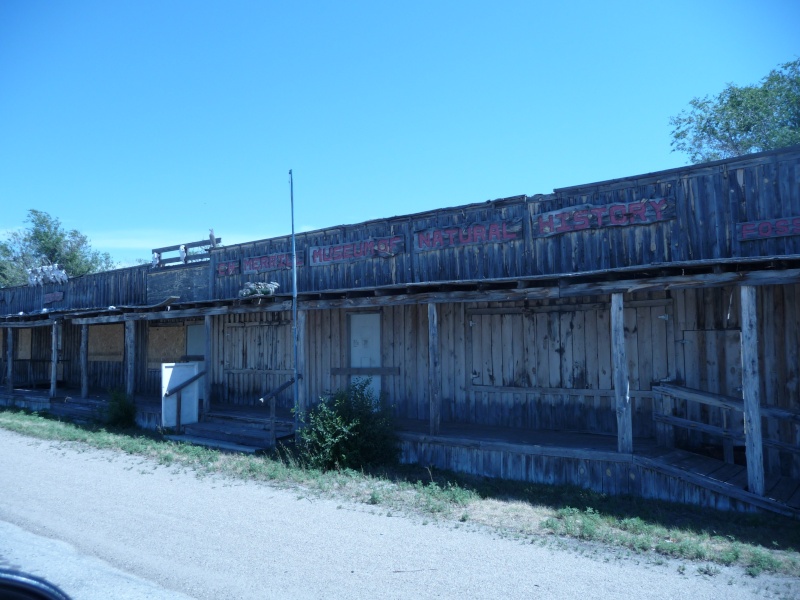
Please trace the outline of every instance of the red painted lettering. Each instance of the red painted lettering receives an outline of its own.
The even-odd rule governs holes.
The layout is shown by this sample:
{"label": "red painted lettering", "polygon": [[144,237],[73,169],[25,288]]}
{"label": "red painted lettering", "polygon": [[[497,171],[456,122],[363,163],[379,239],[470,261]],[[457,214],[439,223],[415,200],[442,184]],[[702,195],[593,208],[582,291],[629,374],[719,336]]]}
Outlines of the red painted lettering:
{"label": "red painted lettering", "polygon": [[554,219],[553,215],[549,215],[546,220],[541,216],[538,217],[538,230],[540,234],[552,233],[554,230]]}
{"label": "red painted lettering", "polygon": [[484,225],[480,224],[476,224],[473,228],[473,234],[474,242],[477,243],[486,242],[486,230]]}
{"label": "red painted lettering", "polygon": [[573,225],[574,229],[579,230],[589,228],[590,225],[587,210],[577,210],[573,215]]}
{"label": "red painted lettering", "polygon": [[443,247],[444,242],[443,241],[442,231],[440,230],[435,230],[433,233],[433,246],[440,248]]}
{"label": "red painted lettering", "polygon": [[[640,222],[645,223],[647,222],[646,209],[646,204],[639,202],[628,204],[628,211],[631,216],[631,221],[632,223],[637,220]],[[633,218],[638,216],[638,219]]]}
{"label": "red painted lettering", "polygon": [[459,230],[457,229],[446,229],[445,231],[444,229],[444,234],[448,237],[449,243],[449,245],[454,245],[455,243],[454,239]]}
{"label": "red painted lettering", "polygon": [[560,221],[558,226],[556,226],[555,231],[557,233],[561,233],[571,231],[572,227],[570,223],[568,218],[569,212],[562,212],[556,216]]}
{"label": "red painted lettering", "polygon": [[604,227],[603,219],[603,215],[606,211],[605,207],[598,208],[590,209],[589,212],[596,218],[597,222],[596,227]]}
{"label": "red painted lettering", "polygon": [[517,239],[517,232],[509,231],[507,230],[507,226],[506,222],[502,222],[502,235],[504,240]]}
{"label": "red painted lettering", "polygon": [[609,209],[609,219],[611,224],[616,225],[624,225],[628,223],[628,218],[625,213],[626,207],[625,205],[612,205]]}
{"label": "red painted lettering", "polygon": [[789,234],[789,223],[788,219],[780,219],[775,222],[776,230],[776,235],[781,236]]}
{"label": "red painted lettering", "polygon": [[489,225],[488,240],[490,241],[495,240],[499,241],[501,236],[500,229],[497,223],[492,223]]}
{"label": "red painted lettering", "polygon": [[473,234],[474,228],[470,227],[465,230],[460,228],[459,233],[459,244],[468,244],[472,243],[473,239]]}
{"label": "red painted lettering", "polygon": [[758,224],[758,233],[760,237],[769,237],[772,232],[772,223],[768,222],[762,222]]}
{"label": "red painted lettering", "polygon": [[757,233],[757,231],[754,223],[747,222],[749,223],[742,223],[741,228],[741,237],[744,239],[750,237],[754,237]]}
{"label": "red painted lettering", "polygon": [[420,249],[425,247],[429,248],[432,247],[432,242],[430,234],[426,232],[418,232],[417,237],[417,244]]}
{"label": "red painted lettering", "polygon": [[650,200],[648,201],[650,205],[653,209],[655,213],[655,220],[658,221],[662,220],[663,216],[663,211],[667,204],[667,199],[662,199],[660,200]]}

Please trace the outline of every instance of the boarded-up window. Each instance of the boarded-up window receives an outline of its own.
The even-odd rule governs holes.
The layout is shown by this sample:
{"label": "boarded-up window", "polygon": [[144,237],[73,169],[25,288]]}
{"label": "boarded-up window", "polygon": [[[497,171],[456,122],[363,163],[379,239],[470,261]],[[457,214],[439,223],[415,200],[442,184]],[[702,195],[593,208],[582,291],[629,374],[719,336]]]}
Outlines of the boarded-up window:
{"label": "boarded-up window", "polygon": [[90,325],[88,329],[89,333],[88,344],[88,357],[89,361],[93,361],[122,362],[124,354],[124,324],[100,324],[98,325]]}
{"label": "boarded-up window", "polygon": [[30,328],[18,329],[17,352],[17,359],[22,360],[30,360],[32,355],[32,331]]}
{"label": "boarded-up window", "polygon": [[151,326],[148,330],[148,349],[147,353],[148,369],[159,369],[161,363],[169,363],[179,361],[186,353],[186,328],[182,326]]}

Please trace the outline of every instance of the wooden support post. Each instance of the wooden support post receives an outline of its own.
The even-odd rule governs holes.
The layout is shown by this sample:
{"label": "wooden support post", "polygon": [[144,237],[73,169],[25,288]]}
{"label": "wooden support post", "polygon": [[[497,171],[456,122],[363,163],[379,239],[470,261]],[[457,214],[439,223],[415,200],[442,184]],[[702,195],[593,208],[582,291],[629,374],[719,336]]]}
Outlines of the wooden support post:
{"label": "wooden support post", "polygon": [[182,423],[181,425],[182,402],[182,390],[178,390],[176,400],[176,433],[179,434],[181,433]]}
{"label": "wooden support post", "polygon": [[126,393],[129,397],[133,397],[135,390],[135,375],[136,353],[136,338],[135,331],[136,321],[129,320],[125,322],[125,371]]}
{"label": "wooden support post", "polygon": [[439,349],[438,319],[437,310],[437,305],[433,303],[428,303],[428,334],[428,386],[430,410],[430,435],[436,435],[440,432],[441,409],[441,365]]}
{"label": "wooden support post", "polygon": [[744,428],[748,483],[748,491],[760,495],[764,495],[764,468],[761,425],[760,396],[760,375],[756,289],[754,286],[741,286],[741,346],[744,412]]}
{"label": "wooden support post", "polygon": [[81,397],[85,399],[88,398],[89,379],[88,372],[88,324],[82,324],[81,327],[80,350],[80,358],[79,356],[81,379]]}
{"label": "wooden support post", "polygon": [[276,433],[275,429],[276,409],[276,399],[274,395],[270,400],[270,448],[275,448],[276,444]]}
{"label": "wooden support post", "polygon": [[619,293],[613,293],[611,299],[611,328],[612,356],[618,435],[618,453],[632,453],[633,449],[632,434],[632,413],[625,343],[623,294]]}
{"label": "wooden support post", "polygon": [[307,396],[306,392],[307,386],[307,378],[305,377],[306,355],[306,346],[305,342],[306,336],[306,323],[307,311],[303,310],[298,310],[297,315],[297,373],[299,381],[296,383],[298,392],[298,406],[301,416],[305,415],[307,408],[306,404],[307,400]]}
{"label": "wooden support post", "polygon": [[6,387],[9,394],[13,393],[13,356],[14,352],[13,347],[13,331],[10,327],[5,329],[6,339],[6,350],[7,354],[6,369]]}
{"label": "wooden support post", "polygon": [[204,318],[205,337],[204,360],[204,369],[206,374],[203,380],[203,399],[202,412],[205,416],[210,410],[212,370],[212,345],[213,317],[207,314]]}
{"label": "wooden support post", "polygon": [[56,395],[57,389],[58,345],[58,323],[54,322],[51,327],[51,353],[50,386],[49,397],[53,399]]}

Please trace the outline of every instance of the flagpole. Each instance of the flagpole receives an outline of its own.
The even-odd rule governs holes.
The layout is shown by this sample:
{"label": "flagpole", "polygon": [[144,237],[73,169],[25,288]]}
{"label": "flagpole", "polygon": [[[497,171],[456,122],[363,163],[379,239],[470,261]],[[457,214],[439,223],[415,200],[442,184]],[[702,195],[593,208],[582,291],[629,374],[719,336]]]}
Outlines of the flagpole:
{"label": "flagpole", "polygon": [[290,183],[291,219],[292,268],[293,285],[292,286],[292,327],[294,350],[293,375],[294,382],[293,389],[294,415],[294,426],[295,432],[297,432],[301,421],[299,402],[298,357],[298,339],[297,316],[297,268],[294,213],[293,184],[293,176],[291,168],[289,171]]}

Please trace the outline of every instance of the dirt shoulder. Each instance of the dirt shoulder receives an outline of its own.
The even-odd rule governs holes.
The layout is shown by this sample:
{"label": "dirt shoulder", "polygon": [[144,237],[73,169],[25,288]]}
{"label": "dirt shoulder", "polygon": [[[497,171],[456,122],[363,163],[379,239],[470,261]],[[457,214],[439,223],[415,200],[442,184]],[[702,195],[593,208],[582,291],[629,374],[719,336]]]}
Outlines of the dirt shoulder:
{"label": "dirt shoulder", "polygon": [[[319,497],[295,490],[198,474],[190,469],[160,466],[151,460],[72,443],[39,441],[0,429],[0,488],[0,519],[35,534],[64,542],[69,548],[155,586],[197,598],[259,598],[289,594],[298,598],[631,598],[792,598],[800,595],[797,579],[780,576],[748,577],[740,568],[716,567],[713,573],[705,573],[696,565],[607,550],[599,546],[550,539],[540,544],[505,538],[485,528],[467,526],[457,522],[393,516],[385,508]],[[70,594],[69,582],[56,581]],[[0,545],[2,555],[16,551]],[[40,565],[38,574],[49,576]]]}

